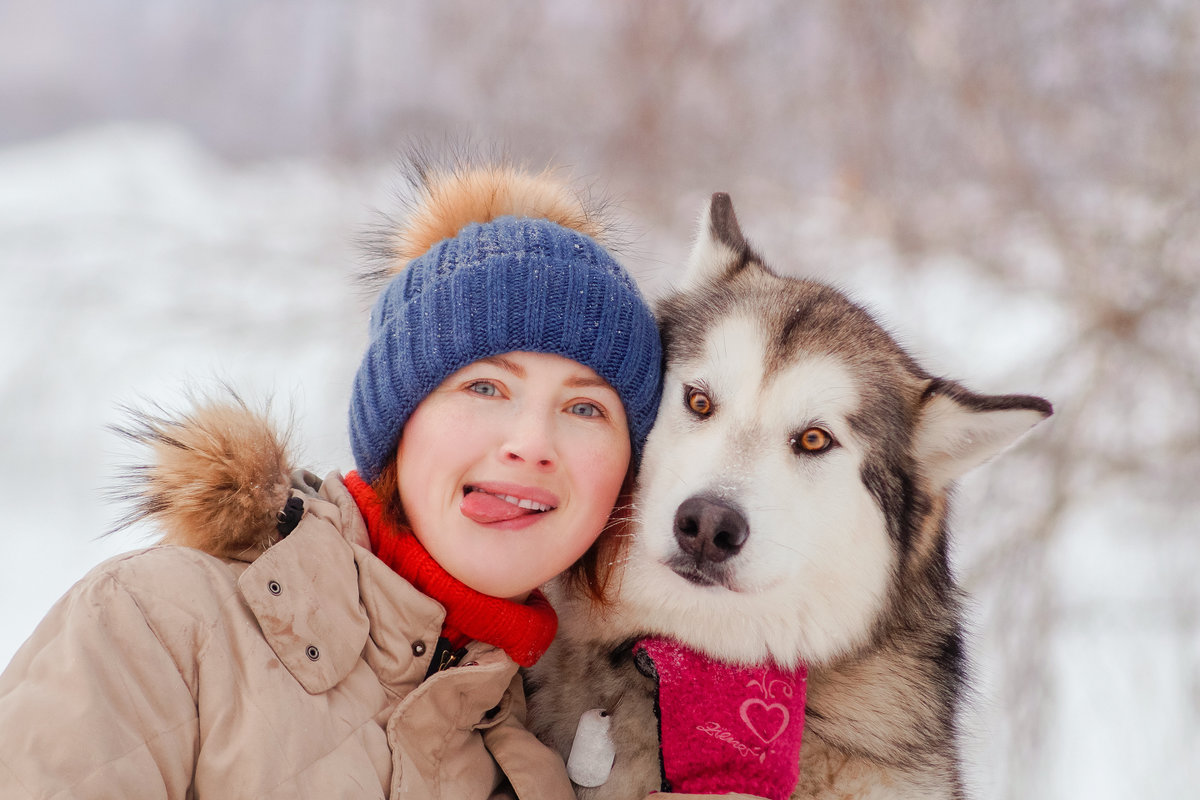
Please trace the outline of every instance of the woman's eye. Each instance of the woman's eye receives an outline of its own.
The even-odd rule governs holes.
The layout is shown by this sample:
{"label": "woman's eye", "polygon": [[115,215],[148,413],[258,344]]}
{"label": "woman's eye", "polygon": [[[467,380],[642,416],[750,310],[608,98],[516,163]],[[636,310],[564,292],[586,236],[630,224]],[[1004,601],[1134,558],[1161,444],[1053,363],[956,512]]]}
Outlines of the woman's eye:
{"label": "woman's eye", "polygon": [[791,449],[798,455],[803,454],[811,455],[822,453],[833,447],[836,442],[829,432],[819,427],[810,427],[790,440]]}
{"label": "woman's eye", "polygon": [[689,386],[685,388],[685,403],[692,412],[698,416],[703,417],[709,416],[713,410],[713,404],[708,394],[699,388],[693,386]]}
{"label": "woman's eye", "polygon": [[494,384],[489,381],[477,381],[472,383],[468,387],[468,391],[485,396],[494,396],[499,394],[498,388]]}
{"label": "woman's eye", "polygon": [[570,414],[587,417],[596,417],[603,416],[603,412],[595,404],[588,402],[579,402],[570,406]]}

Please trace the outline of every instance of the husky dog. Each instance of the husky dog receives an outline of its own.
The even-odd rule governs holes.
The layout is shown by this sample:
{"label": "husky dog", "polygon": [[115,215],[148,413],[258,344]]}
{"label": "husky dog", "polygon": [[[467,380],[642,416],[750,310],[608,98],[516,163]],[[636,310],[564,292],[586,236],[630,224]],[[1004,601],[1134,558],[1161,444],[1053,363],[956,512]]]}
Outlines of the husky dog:
{"label": "husky dog", "polygon": [[948,563],[948,501],[954,480],[1001,451],[1053,412],[1047,400],[1023,395],[983,396],[924,371],[867,312],[827,285],[775,275],[745,241],[728,195],[715,194],[704,214],[683,287],[663,300],[658,309],[667,361],[662,406],[645,451],[635,498],[636,530],[626,547],[613,603],[603,608],[561,586],[551,588],[562,626],[556,643],[530,676],[530,722],[536,733],[567,757],[582,713],[603,708],[616,752],[611,772],[599,787],[579,789],[581,798],[642,798],[661,782],[653,683],[635,668],[630,644],[645,634],[670,636],[725,662],[807,664],[809,673],[800,779],[793,798],[964,798],[956,741],[956,712],[965,681],[960,595]]}

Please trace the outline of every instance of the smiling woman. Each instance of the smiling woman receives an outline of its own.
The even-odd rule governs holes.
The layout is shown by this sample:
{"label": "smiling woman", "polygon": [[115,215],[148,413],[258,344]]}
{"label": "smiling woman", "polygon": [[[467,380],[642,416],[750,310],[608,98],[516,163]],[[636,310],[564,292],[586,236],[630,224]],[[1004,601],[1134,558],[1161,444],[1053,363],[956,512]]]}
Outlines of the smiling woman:
{"label": "smiling woman", "polygon": [[628,274],[597,241],[597,217],[561,184],[506,167],[441,171],[419,165],[418,198],[410,213],[387,235],[384,285],[371,315],[368,345],[351,392],[350,435],[358,471],[325,478],[291,470],[284,446],[265,421],[239,401],[209,403],[178,420],[139,415],[125,433],[152,450],[152,463],[133,472],[136,518],[150,517],[164,528],[164,544],[101,564],[64,596],[0,677],[0,797],[321,797],[574,798],[563,761],[526,730],[520,667],[535,664],[556,634],[557,617],[536,587],[567,569],[596,594],[603,590],[600,552],[613,544],[622,501],[659,403],[661,351],[654,318]]}

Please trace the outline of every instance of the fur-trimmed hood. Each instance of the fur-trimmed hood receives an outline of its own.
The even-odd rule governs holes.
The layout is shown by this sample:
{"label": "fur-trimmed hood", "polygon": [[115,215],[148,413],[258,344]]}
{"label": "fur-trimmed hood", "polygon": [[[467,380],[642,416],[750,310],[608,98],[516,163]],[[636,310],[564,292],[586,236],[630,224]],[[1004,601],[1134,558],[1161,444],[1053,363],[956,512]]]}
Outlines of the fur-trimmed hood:
{"label": "fur-trimmed hood", "polygon": [[163,542],[191,547],[222,557],[253,558],[279,539],[279,517],[291,493],[287,438],[274,428],[266,414],[252,410],[242,398],[231,391],[226,397],[199,399],[191,410],[173,417],[132,410],[127,424],[113,427],[116,432],[148,449],[148,462],[125,469],[116,496],[132,503],[132,510],[117,524],[119,529],[143,520],[152,520],[164,531]]}

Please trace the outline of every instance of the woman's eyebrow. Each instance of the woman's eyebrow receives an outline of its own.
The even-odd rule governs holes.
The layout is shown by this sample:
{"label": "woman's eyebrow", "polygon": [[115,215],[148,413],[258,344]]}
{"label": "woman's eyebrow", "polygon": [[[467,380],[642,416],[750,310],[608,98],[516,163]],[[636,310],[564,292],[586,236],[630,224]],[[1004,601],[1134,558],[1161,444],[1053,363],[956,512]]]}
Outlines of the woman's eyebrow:
{"label": "woman's eyebrow", "polygon": [[605,380],[597,376],[574,376],[566,380],[565,385],[570,388],[583,388],[596,387],[612,389],[611,385]]}
{"label": "woman's eyebrow", "polygon": [[[565,384],[568,388],[591,388],[595,387],[604,388],[614,391],[610,383],[599,376],[591,375],[576,375],[566,379]],[[480,362],[487,363],[510,372],[519,378],[525,378],[527,373],[522,365],[502,355],[497,355],[479,359]]]}
{"label": "woman's eyebrow", "polygon": [[526,371],[522,365],[501,355],[479,358],[480,362],[492,364],[513,374],[517,377],[522,378],[526,377]]}

